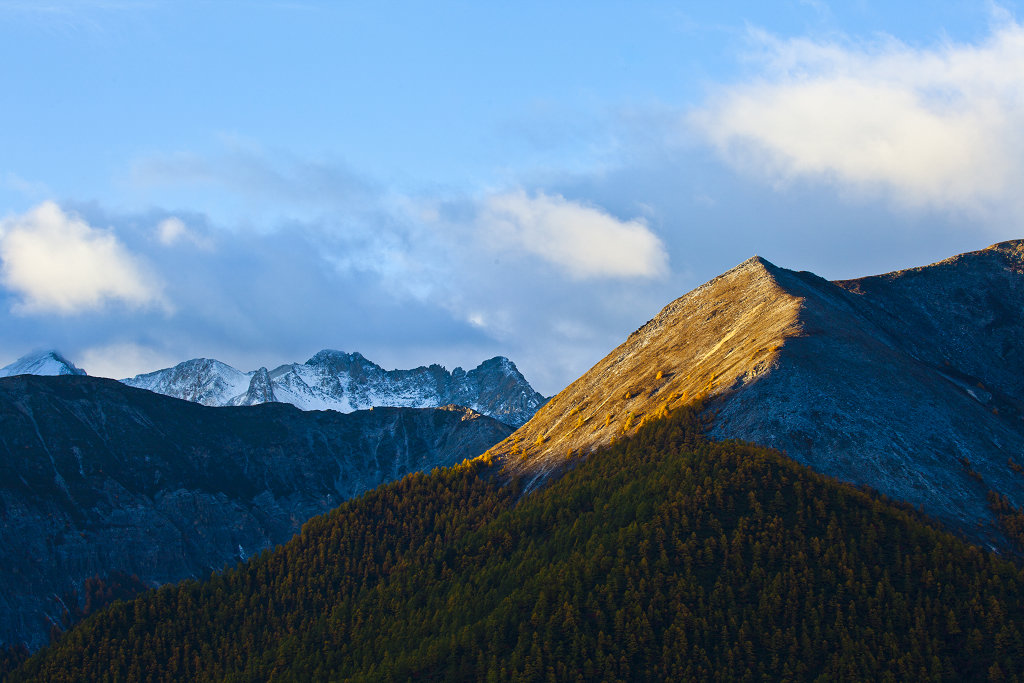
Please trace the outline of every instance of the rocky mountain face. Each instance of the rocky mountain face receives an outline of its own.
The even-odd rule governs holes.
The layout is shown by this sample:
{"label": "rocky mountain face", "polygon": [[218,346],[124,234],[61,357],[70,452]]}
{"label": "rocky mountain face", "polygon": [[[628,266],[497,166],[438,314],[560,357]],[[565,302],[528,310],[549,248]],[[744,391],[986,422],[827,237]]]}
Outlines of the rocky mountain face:
{"label": "rocky mountain face", "polygon": [[56,350],[33,352],[21,357],[12,363],[0,369],[0,377],[9,377],[24,374],[47,376],[60,375],[86,375],[85,371],[77,367]]}
{"label": "rocky mountain face", "polygon": [[[507,425],[460,406],[437,409],[379,408],[343,414],[331,411],[304,412],[284,403],[266,403],[249,407],[207,407],[91,377],[44,377],[23,375],[0,380],[0,644],[24,642],[34,649],[46,642],[50,627],[66,611],[74,612],[74,594],[89,577],[134,574],[149,586],[204,575],[289,540],[307,519],[371,488],[415,471],[453,464],[483,452],[512,431]],[[250,383],[266,382],[266,370],[255,374]]]}
{"label": "rocky mountain face", "polygon": [[323,350],[304,363],[287,364],[269,371],[265,368],[246,374],[216,360],[206,359],[189,360],[170,368],[122,380],[125,384],[210,406],[251,405],[273,401],[289,403],[305,410],[332,410],[347,412],[379,406],[436,407],[451,404],[463,405],[513,426],[519,426],[531,417],[545,399],[533,389],[511,361],[499,356],[486,361],[468,372],[459,367],[450,372],[438,364],[406,370],[386,370],[357,353]]}
{"label": "rocky mountain face", "polygon": [[509,469],[542,478],[579,455],[635,430],[641,422],[672,407],[699,399],[708,406],[712,437],[744,439],[781,449],[798,461],[839,479],[869,486],[893,498],[907,501],[985,544],[1002,541],[985,500],[989,491],[997,491],[1019,507],[1024,505],[1024,478],[1019,471],[1024,459],[1024,241],[1007,242],[924,267],[850,281],[830,282],[810,273],[789,271],[756,256],[673,302],[584,375],[541,408],[533,419],[491,450]]}

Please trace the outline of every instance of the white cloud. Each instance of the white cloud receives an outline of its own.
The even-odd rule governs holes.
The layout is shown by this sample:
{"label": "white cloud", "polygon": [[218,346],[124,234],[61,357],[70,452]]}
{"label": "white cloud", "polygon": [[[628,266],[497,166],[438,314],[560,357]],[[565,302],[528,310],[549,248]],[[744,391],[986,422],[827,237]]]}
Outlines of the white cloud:
{"label": "white cloud", "polygon": [[92,348],[81,351],[79,364],[90,376],[121,379],[167,367],[171,367],[182,360],[151,348],[132,343],[116,343]]}
{"label": "white cloud", "polygon": [[45,202],[26,213],[0,220],[0,283],[23,297],[16,309],[23,312],[52,312],[67,314],[101,307],[109,301],[118,301],[133,307],[156,305],[166,306],[157,281],[117,239],[113,233],[94,228],[78,217],[64,213],[54,202]]}
{"label": "white cloud", "polygon": [[1016,181],[1024,171],[1024,27],[1007,20],[978,45],[944,43],[931,49],[917,49],[891,39],[868,45],[814,42],[806,39],[779,40],[763,34],[755,36],[763,48],[763,73],[757,81],[721,88],[690,120],[721,154],[739,168],[783,182],[802,177],[825,180],[847,188],[883,192],[901,204],[916,207],[971,209],[1020,208]]}
{"label": "white cloud", "polygon": [[183,221],[176,217],[170,217],[159,222],[156,228],[157,236],[160,243],[165,246],[173,246],[183,241],[189,242],[201,249],[208,250],[212,248],[212,243],[210,239],[196,233],[187,227]]}
{"label": "white cloud", "polygon": [[494,247],[522,249],[566,270],[570,277],[577,279],[608,277],[617,278],[656,277],[667,273],[668,257],[662,242],[648,227],[643,219],[622,221],[597,208],[570,201],[559,195],[547,195],[542,192],[532,198],[522,191],[490,196],[484,201],[478,224],[484,239],[489,240]]}
{"label": "white cloud", "polygon": [[188,234],[188,230],[183,221],[175,217],[171,217],[160,222],[157,227],[158,237],[162,245],[171,246]]}

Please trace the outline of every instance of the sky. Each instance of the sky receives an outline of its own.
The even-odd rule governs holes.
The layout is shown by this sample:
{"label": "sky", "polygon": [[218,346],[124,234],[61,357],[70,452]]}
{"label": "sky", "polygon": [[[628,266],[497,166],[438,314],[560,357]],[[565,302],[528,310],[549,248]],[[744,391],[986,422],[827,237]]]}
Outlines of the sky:
{"label": "sky", "polygon": [[0,1],[0,367],[31,350],[57,348],[92,375],[122,378],[196,357],[216,358],[245,371],[305,360],[322,348],[356,351],[389,369],[436,363],[468,369],[497,354],[511,358],[539,392],[554,394],[593,365],[667,303],[756,253],[780,266],[840,279],[912,267],[1024,235],[1024,13],[1017,2],[936,1],[924,12],[917,3],[805,0],[763,2],[231,2],[77,0]]}

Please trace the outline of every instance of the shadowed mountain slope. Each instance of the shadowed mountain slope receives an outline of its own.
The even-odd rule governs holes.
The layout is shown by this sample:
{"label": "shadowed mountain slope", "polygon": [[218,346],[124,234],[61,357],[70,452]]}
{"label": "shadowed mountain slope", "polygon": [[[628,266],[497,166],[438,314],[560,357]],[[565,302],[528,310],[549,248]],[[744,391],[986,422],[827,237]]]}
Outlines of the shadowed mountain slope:
{"label": "shadowed mountain slope", "polygon": [[832,283],[810,273],[785,270],[755,257],[673,302],[583,376],[541,408],[532,420],[492,450],[512,472],[543,476],[563,466],[572,453],[587,452],[637,428],[638,424],[694,397],[708,397],[715,415],[712,436],[742,438],[775,447],[817,470],[909,502],[982,541],[1005,541],[995,529],[985,495],[995,489],[1018,507],[1024,505],[1024,481],[1009,462],[1024,462],[1024,248],[1012,241],[925,267],[863,279]]}
{"label": "shadowed mountain slope", "polygon": [[922,522],[922,516],[836,482],[763,447],[703,439],[696,410],[683,408],[600,451],[548,485],[524,497],[517,481],[505,483],[480,459],[378,488],[310,522],[285,546],[203,581],[166,586],[96,614],[13,673],[11,681],[147,680],[152,681],[425,681],[937,680],[1017,680],[1024,672],[1024,576],[1019,567]]}
{"label": "shadowed mountain slope", "polygon": [[309,519],[364,491],[412,472],[452,464],[479,454],[511,431],[506,425],[459,406],[442,409],[384,408],[343,414],[332,411],[303,411],[280,402],[250,407],[211,408],[91,377],[39,377],[26,375],[0,380],[0,644],[25,642],[34,648],[46,643],[50,625],[76,609],[72,595],[91,577],[133,573],[149,586],[204,575],[287,540]]}

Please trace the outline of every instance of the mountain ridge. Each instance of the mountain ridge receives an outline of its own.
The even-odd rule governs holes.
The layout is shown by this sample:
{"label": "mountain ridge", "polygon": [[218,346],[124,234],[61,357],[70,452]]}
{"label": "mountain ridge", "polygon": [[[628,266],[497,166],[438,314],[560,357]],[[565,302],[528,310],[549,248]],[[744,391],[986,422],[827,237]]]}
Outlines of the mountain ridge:
{"label": "mountain ridge", "polygon": [[[467,371],[458,366],[450,372],[438,364],[408,369],[386,370],[360,353],[323,349],[304,363],[286,363],[268,370],[265,366],[247,373],[215,359],[202,357],[183,361],[173,366],[119,380],[126,385],[210,406],[246,406],[269,402],[290,403],[304,410],[333,410],[347,412],[375,407],[439,407],[450,404],[463,405],[515,427],[526,422],[547,399],[534,390],[512,361],[503,356],[496,356]],[[55,350],[30,352],[0,370],[0,377],[22,374],[53,375],[88,374]]]}
{"label": "mountain ridge", "polygon": [[581,455],[635,430],[643,422],[696,398],[704,399],[715,417],[709,433],[716,438],[738,438],[781,449],[799,462],[845,481],[870,486],[894,498],[909,501],[982,543],[1006,545],[985,498],[991,489],[1005,496],[1017,507],[1024,506],[1024,483],[1007,463],[1024,455],[1024,359],[1024,242],[1011,241],[914,269],[834,283],[813,274],[784,269],[755,256],[670,303],[597,364],[538,411],[536,417],[488,452],[510,472],[528,474],[540,481]]}
{"label": "mountain ridge", "polygon": [[513,426],[522,425],[545,400],[529,384],[512,361],[502,356],[493,357],[467,372],[459,366],[450,372],[438,364],[410,369],[385,370],[359,353],[324,349],[303,363],[291,363],[246,373],[213,359],[192,359],[168,368],[121,380],[124,384],[212,406],[251,405],[271,400],[292,404],[304,410],[334,410],[346,412],[377,406],[434,407],[450,404],[464,405]]}
{"label": "mountain ridge", "polygon": [[[788,334],[798,331],[798,300],[786,294],[773,279],[774,265],[756,255],[663,307],[661,311],[583,375],[547,402],[527,424],[490,451],[490,455],[499,456],[511,470],[539,470],[540,474],[557,468],[565,452],[586,453],[638,428],[643,419],[708,395],[716,387],[733,383],[749,369],[736,364],[737,349],[726,344],[732,337],[745,342],[741,350],[757,356],[751,372],[764,372],[774,364],[780,344]],[[746,310],[728,306],[728,297],[738,297],[748,302]],[[549,435],[558,433],[557,450],[548,443]],[[723,327],[731,329],[728,335],[718,334]],[[660,359],[652,363],[651,355]]]}

